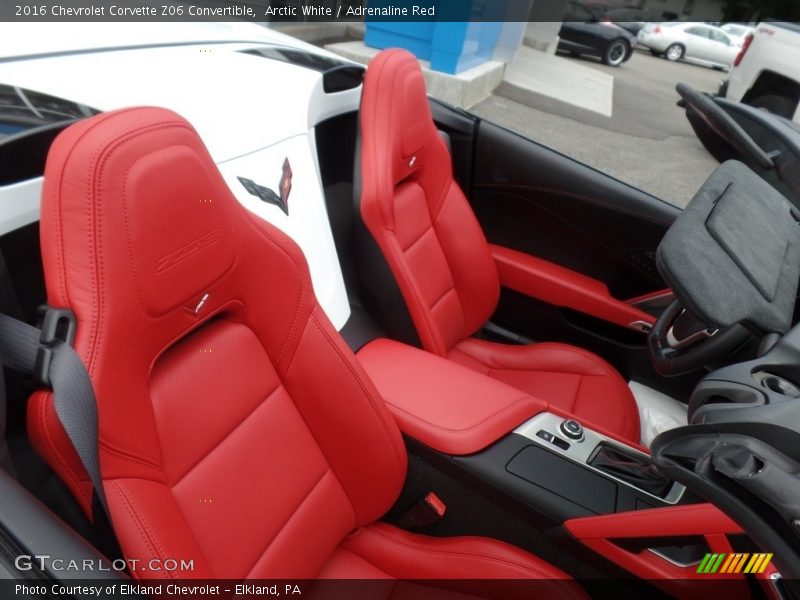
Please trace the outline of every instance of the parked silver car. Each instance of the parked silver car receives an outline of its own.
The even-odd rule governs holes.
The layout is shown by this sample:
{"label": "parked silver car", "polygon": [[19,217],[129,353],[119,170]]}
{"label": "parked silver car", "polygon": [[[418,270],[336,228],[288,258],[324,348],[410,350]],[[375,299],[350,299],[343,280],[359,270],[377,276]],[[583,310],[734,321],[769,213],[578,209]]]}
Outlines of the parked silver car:
{"label": "parked silver car", "polygon": [[733,45],[739,48],[743,46],[746,37],[755,31],[755,27],[736,23],[728,23],[720,26],[720,29],[726,33],[730,38]]}
{"label": "parked silver car", "polygon": [[662,56],[672,61],[683,59],[717,68],[728,69],[740,50],[727,34],[719,28],[701,23],[683,22],[667,22],[665,23],[650,23],[645,25],[636,37],[639,45],[649,48],[654,55]]}

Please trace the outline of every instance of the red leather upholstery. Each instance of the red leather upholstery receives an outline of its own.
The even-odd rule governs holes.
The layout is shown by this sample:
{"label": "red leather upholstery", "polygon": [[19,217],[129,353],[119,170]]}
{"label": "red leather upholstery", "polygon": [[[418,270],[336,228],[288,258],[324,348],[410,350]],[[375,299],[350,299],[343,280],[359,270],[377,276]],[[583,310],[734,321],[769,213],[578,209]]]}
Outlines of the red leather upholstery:
{"label": "red leather upholstery", "polygon": [[[360,210],[363,221],[382,252],[398,284],[424,349],[494,376],[548,402],[569,409],[590,425],[595,423],[633,441],[638,441],[638,412],[632,394],[616,372],[607,363],[585,351],[562,345],[538,345],[533,347],[486,345],[467,339],[482,327],[496,309],[501,284],[493,254],[465,197],[453,177],[449,152],[432,119],[422,74],[415,57],[403,50],[386,50],[374,58],[367,69],[361,105]],[[620,302],[631,314],[638,311]]]}
{"label": "red leather upholstery", "polygon": [[572,346],[556,343],[540,343],[523,346],[515,346],[491,342],[468,337],[454,346],[447,357],[451,360],[490,376],[527,393],[546,400],[549,404],[592,425],[617,435],[629,442],[639,443],[639,424],[638,409],[629,387],[613,367],[591,352]]}
{"label": "red leather upholstery", "polygon": [[465,455],[477,452],[492,444],[530,418],[548,408],[547,403],[535,397],[447,360],[407,345],[384,339],[378,339],[368,344],[358,352],[357,357],[385,401],[402,431],[428,446],[445,453],[456,455]]}
{"label": "red leather upholstery", "polygon": [[[320,574],[321,577],[340,579],[380,579],[384,578],[417,579],[447,578],[455,589],[470,598],[483,597],[526,600],[532,597],[553,598],[585,598],[583,591],[561,571],[523,551],[503,543],[483,538],[468,537],[450,538],[431,538],[403,531],[385,524],[376,524],[362,529],[348,538],[333,555]],[[401,584],[399,589],[395,588],[390,598],[452,598],[440,590],[434,595],[417,584]],[[546,583],[526,584],[521,581],[533,578],[553,580]],[[494,581],[489,585],[482,581],[456,582],[463,580],[503,579],[512,581],[502,582]],[[454,598],[467,598],[459,593]]]}
{"label": "red leather upholstery", "polygon": [[[174,558],[194,561],[195,570],[165,573],[171,577],[208,578],[310,578],[329,566],[347,536],[381,517],[396,499],[405,476],[406,454],[399,431],[373,385],[316,302],[304,257],[291,239],[242,208],[229,191],[194,129],[178,115],[164,109],[144,108],[112,112],[87,119],[67,129],[54,143],[47,161],[41,220],[42,250],[49,304],[72,307],[79,321],[75,346],[90,373],[98,403],[101,471],[113,526],[128,559]],[[80,498],[87,492],[73,473],[79,470],[60,427],[56,427],[49,394],[39,393],[32,399],[29,425],[39,450]],[[493,541],[451,541],[453,551],[501,552]],[[395,553],[376,547],[363,551],[372,561],[392,561]],[[398,574],[414,577],[453,573],[420,566]],[[510,567],[499,563],[480,572],[486,576],[505,576]],[[541,566],[541,575],[563,575],[524,554],[523,563]],[[164,577],[163,571],[134,570],[135,577]]]}
{"label": "red leather upholstery", "polygon": [[494,245],[489,245],[498,269],[501,285],[513,290],[556,306],[570,308],[627,328],[634,322],[641,322],[652,325],[656,322],[653,316],[638,309],[625,302],[613,298],[605,284],[595,279],[542,259],[515,250]]}

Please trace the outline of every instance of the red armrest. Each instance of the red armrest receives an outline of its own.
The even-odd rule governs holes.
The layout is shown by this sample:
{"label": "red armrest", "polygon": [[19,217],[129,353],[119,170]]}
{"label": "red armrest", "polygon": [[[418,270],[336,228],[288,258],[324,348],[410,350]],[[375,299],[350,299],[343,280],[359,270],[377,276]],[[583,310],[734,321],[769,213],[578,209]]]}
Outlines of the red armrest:
{"label": "red armrest", "polygon": [[611,296],[607,286],[602,282],[545,260],[511,249],[495,245],[490,245],[502,286],[556,306],[569,308],[629,328],[633,323],[641,322],[651,325],[656,321],[653,316]]}
{"label": "red armrest", "polygon": [[565,522],[565,526],[573,536],[580,539],[601,538],[609,539],[690,536],[709,534],[730,534],[741,533],[742,529],[738,524],[712,504],[704,503],[644,510],[591,517],[576,518]]}
{"label": "red armrest", "polygon": [[357,357],[383,397],[402,431],[417,440],[439,451],[454,455],[467,455],[484,449],[533,416],[547,409],[548,403],[489,377],[427,352],[391,340],[379,339],[368,344],[358,352]]}

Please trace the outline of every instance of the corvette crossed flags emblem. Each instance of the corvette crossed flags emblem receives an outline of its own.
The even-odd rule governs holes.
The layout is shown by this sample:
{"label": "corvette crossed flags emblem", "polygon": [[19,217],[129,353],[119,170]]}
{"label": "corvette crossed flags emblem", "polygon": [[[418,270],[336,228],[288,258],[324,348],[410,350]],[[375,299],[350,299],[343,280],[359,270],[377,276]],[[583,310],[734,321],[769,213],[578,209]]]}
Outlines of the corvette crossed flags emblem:
{"label": "corvette crossed flags emblem", "polygon": [[267,187],[262,186],[249,179],[239,176],[237,177],[247,191],[252,195],[267,203],[277,206],[288,216],[289,212],[288,201],[292,186],[292,178],[293,174],[289,160],[285,158],[282,168],[282,175],[278,184],[279,194]]}

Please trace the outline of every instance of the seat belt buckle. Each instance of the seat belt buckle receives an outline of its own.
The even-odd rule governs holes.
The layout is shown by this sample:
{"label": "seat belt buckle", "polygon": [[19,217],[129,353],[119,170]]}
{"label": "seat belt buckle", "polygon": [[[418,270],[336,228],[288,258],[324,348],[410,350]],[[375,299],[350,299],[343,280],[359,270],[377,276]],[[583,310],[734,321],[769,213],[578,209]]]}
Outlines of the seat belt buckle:
{"label": "seat belt buckle", "polygon": [[433,492],[429,492],[425,497],[420,500],[413,506],[402,516],[398,519],[397,526],[403,529],[420,529],[432,525],[440,520],[444,517],[447,508],[445,503]]}
{"label": "seat belt buckle", "polygon": [[77,328],[77,320],[72,310],[64,308],[55,308],[48,305],[42,305],[36,310],[40,329],[40,345],[37,351],[34,368],[33,375],[37,387],[52,389],[52,384],[50,376],[50,370],[53,354],[53,346],[59,341],[71,346],[73,345]]}

